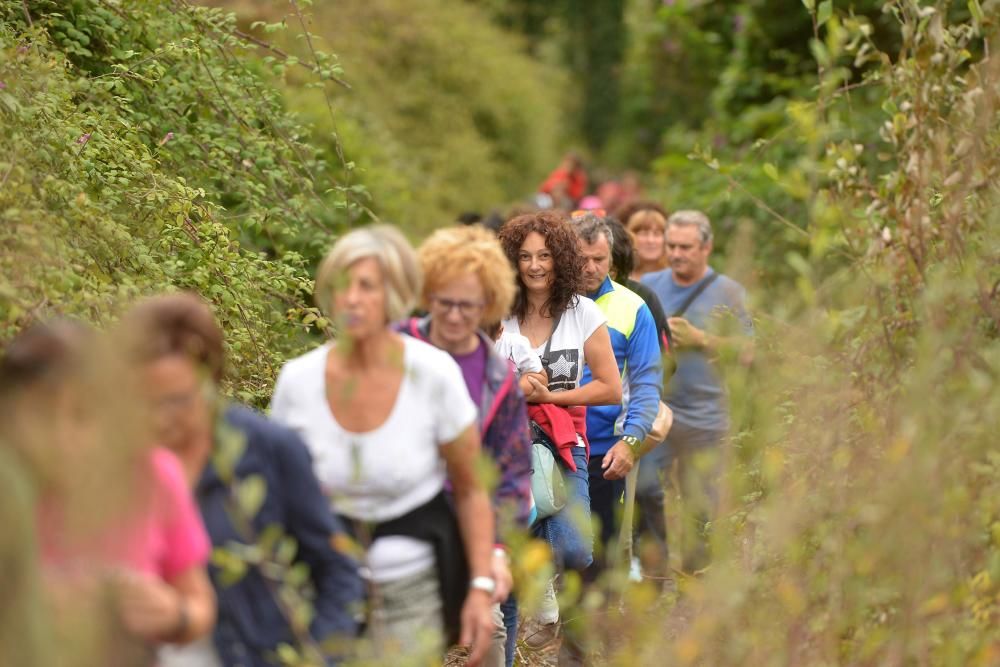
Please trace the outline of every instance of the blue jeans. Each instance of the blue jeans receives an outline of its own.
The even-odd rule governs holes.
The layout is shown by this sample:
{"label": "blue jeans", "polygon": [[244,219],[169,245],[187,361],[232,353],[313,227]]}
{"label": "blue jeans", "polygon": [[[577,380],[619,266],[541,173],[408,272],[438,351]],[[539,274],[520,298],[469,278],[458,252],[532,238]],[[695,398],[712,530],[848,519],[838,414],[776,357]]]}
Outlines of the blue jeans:
{"label": "blue jeans", "polygon": [[572,447],[573,462],[578,466],[576,471],[562,470],[566,483],[569,497],[567,505],[557,513],[538,522],[533,528],[534,534],[547,542],[553,551],[557,568],[561,570],[566,568],[582,572],[593,562],[593,542],[590,507],[588,460],[584,447]]}
{"label": "blue jeans", "polygon": [[507,635],[506,636],[505,659],[506,667],[512,667],[514,661],[517,639],[518,609],[516,600],[512,593],[500,606],[503,616],[503,620]]}

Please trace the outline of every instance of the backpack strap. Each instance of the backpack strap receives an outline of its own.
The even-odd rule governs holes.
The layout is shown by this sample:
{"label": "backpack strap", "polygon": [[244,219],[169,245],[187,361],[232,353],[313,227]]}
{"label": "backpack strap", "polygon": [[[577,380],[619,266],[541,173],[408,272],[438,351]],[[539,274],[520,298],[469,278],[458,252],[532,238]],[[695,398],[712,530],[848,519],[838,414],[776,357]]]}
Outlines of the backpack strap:
{"label": "backpack strap", "polygon": [[700,283],[685,300],[678,309],[674,311],[671,317],[681,317],[701,294],[719,277],[718,273],[713,272],[711,275],[704,279]]}

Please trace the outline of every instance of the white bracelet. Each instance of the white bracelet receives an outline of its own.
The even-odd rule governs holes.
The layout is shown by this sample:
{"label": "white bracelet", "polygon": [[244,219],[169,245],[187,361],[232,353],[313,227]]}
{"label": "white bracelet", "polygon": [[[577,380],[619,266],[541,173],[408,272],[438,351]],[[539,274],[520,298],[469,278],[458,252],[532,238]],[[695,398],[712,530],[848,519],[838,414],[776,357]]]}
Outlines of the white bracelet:
{"label": "white bracelet", "polygon": [[496,588],[495,580],[493,578],[485,576],[476,576],[471,579],[469,585],[470,589],[474,589],[481,590],[491,595],[495,592]]}

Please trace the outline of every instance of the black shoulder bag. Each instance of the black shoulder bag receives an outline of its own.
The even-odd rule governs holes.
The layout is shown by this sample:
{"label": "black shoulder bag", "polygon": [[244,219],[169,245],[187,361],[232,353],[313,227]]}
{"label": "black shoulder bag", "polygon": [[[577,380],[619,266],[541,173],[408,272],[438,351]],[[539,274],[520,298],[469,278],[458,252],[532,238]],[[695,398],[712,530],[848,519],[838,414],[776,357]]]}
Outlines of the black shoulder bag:
{"label": "black shoulder bag", "polygon": [[710,276],[704,279],[688,296],[678,309],[673,312],[671,317],[681,317],[695,301],[718,277],[718,273],[713,272]]}

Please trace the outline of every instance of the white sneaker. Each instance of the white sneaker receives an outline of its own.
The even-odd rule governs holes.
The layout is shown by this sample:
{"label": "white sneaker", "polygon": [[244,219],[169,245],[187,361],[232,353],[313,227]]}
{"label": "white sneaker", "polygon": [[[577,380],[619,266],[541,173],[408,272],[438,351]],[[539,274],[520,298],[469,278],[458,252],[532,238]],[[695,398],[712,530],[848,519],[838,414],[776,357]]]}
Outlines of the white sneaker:
{"label": "white sneaker", "polygon": [[559,622],[559,609],[558,602],[555,591],[555,578],[551,578],[542,596],[538,613],[535,617],[540,624],[547,625],[553,624]]}
{"label": "white sneaker", "polygon": [[629,582],[638,583],[642,581],[641,565],[637,556],[633,556],[630,563],[629,578]]}

